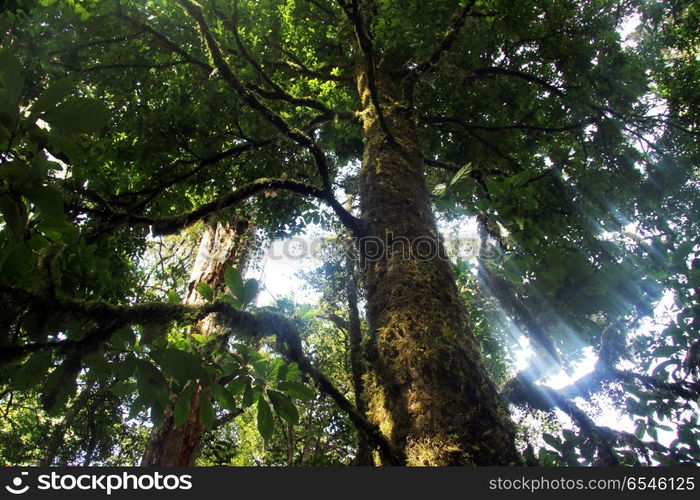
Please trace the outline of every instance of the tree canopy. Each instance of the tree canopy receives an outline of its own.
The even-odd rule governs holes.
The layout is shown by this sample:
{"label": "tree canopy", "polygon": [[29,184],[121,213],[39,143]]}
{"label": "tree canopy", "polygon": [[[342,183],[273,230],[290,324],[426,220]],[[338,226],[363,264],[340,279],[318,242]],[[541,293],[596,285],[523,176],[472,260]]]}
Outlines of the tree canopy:
{"label": "tree canopy", "polygon": [[[192,418],[203,428],[195,462],[203,465],[500,464],[580,465],[700,464],[700,245],[699,230],[700,6],[689,0],[526,0],[7,0],[0,7],[0,403],[0,462],[8,464],[138,464],[156,427],[183,428]],[[255,301],[261,285],[244,271],[259,265],[269,241],[305,233],[312,227],[324,230],[323,264],[303,277],[319,299],[305,304],[292,293],[264,306]],[[237,240],[240,264],[219,266],[211,280],[191,281],[205,227],[235,226],[243,221],[250,236]],[[387,234],[436,242],[431,264],[411,257],[393,269],[395,253],[376,261],[363,241]],[[472,255],[446,255],[434,220],[478,227]],[[561,389],[545,384],[558,372],[570,373],[585,358],[593,370]],[[492,437],[475,438],[462,419],[496,421]],[[630,417],[634,432],[600,423],[604,413]],[[524,341],[532,350],[525,367],[514,362]]]}

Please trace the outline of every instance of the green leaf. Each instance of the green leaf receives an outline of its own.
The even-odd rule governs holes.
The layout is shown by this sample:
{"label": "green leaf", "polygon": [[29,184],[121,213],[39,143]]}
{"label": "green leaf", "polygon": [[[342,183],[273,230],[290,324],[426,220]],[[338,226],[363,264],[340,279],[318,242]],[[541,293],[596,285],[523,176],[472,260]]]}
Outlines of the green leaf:
{"label": "green leaf", "polygon": [[225,271],[224,278],[226,285],[233,294],[239,301],[243,302],[243,298],[245,297],[245,289],[243,279],[241,274],[238,270],[234,268],[229,266]]}
{"label": "green leaf", "polygon": [[0,273],[0,283],[11,284],[22,282],[23,288],[31,288],[32,277],[37,278],[34,254],[26,243],[22,242],[13,247],[5,258],[2,264],[2,270]]}
{"label": "green leaf", "polygon": [[246,408],[252,405],[255,400],[254,395],[254,391],[252,387],[249,382],[246,386],[243,394],[242,403],[243,408]]}
{"label": "green leaf", "polygon": [[182,382],[190,380],[202,379],[206,378],[206,373],[202,367],[201,360],[189,353],[178,349],[164,349],[151,352],[151,356],[161,367],[166,374],[173,377]]}
{"label": "green leaf", "polygon": [[124,360],[117,364],[117,380],[126,380],[133,375],[136,368],[136,358],[133,354],[129,354]]}
{"label": "green leaf", "polygon": [[665,358],[670,356],[676,353],[679,349],[678,347],[674,346],[667,345],[663,345],[658,347],[653,351],[653,355],[658,358]]}
{"label": "green leaf", "polygon": [[164,407],[157,401],[153,401],[150,407],[150,418],[155,427],[160,427],[163,423],[165,418],[165,414]]}
{"label": "green leaf", "polygon": [[67,358],[63,363],[51,372],[46,379],[41,396],[42,405],[47,413],[51,416],[56,416],[64,409],[69,398],[74,395],[77,389],[77,385],[76,381],[78,373],[75,371],[70,358]]}
{"label": "green leaf", "polygon": [[51,220],[63,220],[64,216],[64,200],[60,191],[48,186],[41,186],[28,189],[22,191],[22,194],[38,207],[44,217]]}
{"label": "green leaf", "polygon": [[207,429],[211,429],[213,426],[215,418],[215,413],[210,400],[203,390],[199,395],[199,415],[203,423]]}
{"label": "green leaf", "polygon": [[259,397],[257,405],[257,427],[261,435],[265,441],[269,441],[272,436],[274,428],[274,422],[272,413],[269,405],[263,397]]}
{"label": "green leaf", "polygon": [[249,385],[250,381],[249,377],[246,375],[241,376],[237,376],[229,383],[227,387],[230,392],[234,395],[241,394],[248,385]]}
{"label": "green leaf", "polygon": [[299,422],[299,413],[293,402],[285,395],[279,392],[272,390],[267,390],[268,396],[275,410],[284,420],[293,425],[297,425]]}
{"label": "green leaf", "polygon": [[75,78],[68,76],[55,82],[42,92],[32,105],[29,119],[32,121],[38,117],[38,115],[56,106],[61,101],[70,94],[75,85]]}
{"label": "green leaf", "polygon": [[210,393],[221,407],[227,410],[232,411],[236,408],[236,405],[232,395],[226,388],[219,384],[213,383],[209,388]]}
{"label": "green leaf", "polygon": [[168,294],[167,301],[170,303],[178,303],[180,302],[180,298],[176,291],[171,289],[172,290],[168,290]]}
{"label": "green leaf", "polygon": [[24,79],[22,70],[22,66],[18,58],[7,49],[0,49],[0,81],[5,91],[8,100],[13,104],[18,103],[24,83]]}
{"label": "green leaf", "polygon": [[194,333],[190,335],[196,342],[202,344],[206,343],[207,339],[207,337],[206,336],[201,334]]}
{"label": "green leaf", "polygon": [[0,170],[0,179],[5,179],[14,189],[19,189],[36,183],[45,176],[45,169],[38,165],[39,161],[34,161],[30,163],[26,163],[21,161],[9,161],[4,164]]}
{"label": "green leaf", "polygon": [[0,211],[10,231],[16,238],[20,238],[24,231],[27,221],[27,214],[22,205],[8,194],[0,195]]}
{"label": "green leaf", "polygon": [[136,383],[123,381],[116,384],[110,388],[110,392],[119,397],[123,397],[129,394],[132,394],[136,389]]}
{"label": "green leaf", "polygon": [[99,101],[91,98],[79,97],[70,97],[55,108],[48,111],[44,114],[44,120],[52,126],[63,132],[80,134],[84,133],[88,134],[98,132],[107,124],[111,114],[105,105]]}
{"label": "green leaf", "polygon": [[538,454],[538,460],[541,466],[554,466],[557,462],[557,456],[552,453],[544,448],[540,448]]}
{"label": "green leaf", "polygon": [[569,429],[564,429],[562,432],[565,441],[574,443],[578,441],[578,437],[577,436],[574,432]]}
{"label": "green leaf", "polygon": [[157,400],[163,407],[167,406],[169,399],[169,392],[167,382],[163,375],[157,367],[143,360],[136,360],[136,377],[140,396],[142,396],[149,401]]}
{"label": "green leaf", "polygon": [[258,377],[263,378],[268,374],[268,370],[270,366],[270,361],[266,358],[262,358],[251,362],[255,373]]}
{"label": "green leaf", "polygon": [[240,361],[234,357],[230,356],[221,360],[219,364],[219,368],[218,372],[220,376],[233,376],[240,375],[243,370]]}
{"label": "green leaf", "polygon": [[[264,377],[268,379],[276,379],[278,375],[280,368],[285,365],[284,359],[276,358],[269,361],[268,365],[267,372]],[[279,379],[283,381],[283,378]]]}
{"label": "green leaf", "polygon": [[256,279],[250,279],[245,282],[243,294],[241,300],[243,304],[247,304],[253,302],[258,294],[259,284]]}
{"label": "green leaf", "polygon": [[467,164],[460,168],[460,169],[454,176],[450,182],[450,187],[456,184],[463,179],[469,175],[472,169],[471,163],[467,163]]}
{"label": "green leaf", "polygon": [[175,427],[181,427],[187,420],[190,413],[193,394],[197,386],[195,383],[188,383],[178,396],[174,406],[174,423]]}
{"label": "green leaf", "polygon": [[136,418],[140,413],[147,405],[146,397],[139,395],[134,401],[130,407],[130,411],[128,417],[129,420]]}
{"label": "green leaf", "polygon": [[212,301],[214,297],[214,293],[210,285],[204,282],[199,282],[195,285],[195,289],[206,301]]}
{"label": "green leaf", "polygon": [[447,187],[445,183],[439,183],[434,186],[433,191],[432,191],[435,196],[441,197],[445,195],[447,190]]}
{"label": "green leaf", "polygon": [[273,373],[272,376],[276,378],[276,379],[280,381],[284,381],[286,379],[289,368],[289,365],[286,363],[284,363],[277,367],[276,373]]}
{"label": "green leaf", "polygon": [[278,383],[277,387],[282,391],[288,395],[294,398],[304,401],[308,401],[314,398],[315,392],[310,388],[299,382],[287,381],[289,382],[282,382]]}
{"label": "green leaf", "polygon": [[50,351],[40,351],[31,355],[21,366],[16,369],[12,375],[12,380],[11,387],[18,390],[26,390],[40,383],[46,376],[52,360],[52,355]]}
{"label": "green leaf", "polygon": [[111,371],[110,366],[102,354],[97,353],[88,356],[84,359],[85,365],[89,370],[87,377],[88,380],[98,380],[105,379],[110,375]]}
{"label": "green leaf", "polygon": [[224,294],[226,295],[221,296],[221,300],[230,304],[236,309],[240,309],[242,305],[240,300],[233,296],[228,294]]}
{"label": "green leaf", "polygon": [[17,137],[13,131],[19,118],[19,108],[16,104],[12,104],[7,97],[7,93],[4,89],[0,89],[0,150],[4,151],[10,149],[12,140],[13,142]]}
{"label": "green leaf", "polygon": [[136,337],[133,331],[130,327],[126,327],[118,330],[113,334],[110,340],[111,343],[114,347],[125,350],[129,350],[133,346],[136,341]]}

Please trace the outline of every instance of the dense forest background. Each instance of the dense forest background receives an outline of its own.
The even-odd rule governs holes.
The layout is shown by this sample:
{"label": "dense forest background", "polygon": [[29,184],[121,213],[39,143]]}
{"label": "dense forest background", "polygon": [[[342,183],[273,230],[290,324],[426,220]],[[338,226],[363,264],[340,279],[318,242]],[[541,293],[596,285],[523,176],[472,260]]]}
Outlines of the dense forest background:
{"label": "dense forest background", "polygon": [[[689,0],[0,0],[0,463],[4,465],[643,465],[700,464],[700,239],[699,235],[700,3]],[[262,300],[275,275],[256,280],[272,241],[316,233],[314,266],[304,268],[302,289]],[[438,229],[457,228],[457,245],[446,245]],[[565,374],[571,383],[553,388],[552,380]],[[581,378],[572,376],[583,363],[591,368]]]}

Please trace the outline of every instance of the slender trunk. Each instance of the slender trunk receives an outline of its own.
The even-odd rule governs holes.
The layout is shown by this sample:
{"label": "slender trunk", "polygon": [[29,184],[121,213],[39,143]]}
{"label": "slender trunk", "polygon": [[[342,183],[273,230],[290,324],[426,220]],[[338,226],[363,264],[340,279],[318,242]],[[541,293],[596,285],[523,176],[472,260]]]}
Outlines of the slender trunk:
{"label": "slender trunk", "polygon": [[80,412],[85,408],[93,388],[92,383],[88,383],[78,395],[61,422],[54,427],[48,439],[47,448],[45,454],[40,463],[40,466],[50,466],[55,464],[59,452],[64,443],[66,431],[73,423]]}
{"label": "slender trunk", "polygon": [[294,442],[295,444],[294,435],[294,426],[291,424],[287,424],[286,427],[287,449],[287,466],[295,466],[294,455],[294,447],[295,449]]}
{"label": "slender trunk", "polygon": [[[365,374],[365,358],[362,345],[362,336],[361,323],[359,315],[355,263],[349,255],[346,259],[346,291],[349,315],[348,327],[350,350],[350,365],[356,408],[366,418],[367,408],[365,398],[364,383],[363,378]],[[366,435],[360,431],[358,435],[358,450],[354,463],[361,466],[368,465],[373,465],[372,449]]]}
{"label": "slender trunk", "polygon": [[307,428],[303,446],[299,462],[299,466],[306,466],[309,457],[311,453],[312,443],[315,437],[315,430],[313,424],[310,424]]}
{"label": "slender trunk", "polygon": [[[252,237],[252,225],[246,220],[242,219],[229,225],[217,223],[215,227],[207,226],[204,231],[183,302],[187,304],[198,304],[204,300],[195,290],[195,285],[199,282],[206,282],[216,293],[224,288],[224,272],[229,265],[242,271],[246,264],[250,248],[247,240]],[[194,392],[190,412],[185,424],[175,428],[173,414],[167,412],[163,424],[152,432],[141,463],[142,466],[192,466],[199,453],[205,431],[205,427],[199,415],[199,391]],[[193,333],[199,333],[209,337],[219,334],[214,318],[208,318],[195,325]]]}
{"label": "slender trunk", "polygon": [[369,402],[368,415],[394,443],[405,451],[408,465],[507,465],[521,462],[514,444],[514,428],[507,411],[484,367],[478,345],[468,326],[464,305],[458,293],[450,263],[445,257],[433,216],[423,169],[423,159],[411,110],[398,97],[388,76],[379,69],[376,76],[376,88],[391,139],[380,124],[373,106],[366,73],[358,70],[357,83],[363,106],[364,153],[360,177],[361,212],[370,235],[362,245],[366,272],[367,308],[372,346],[371,369],[366,387]]}

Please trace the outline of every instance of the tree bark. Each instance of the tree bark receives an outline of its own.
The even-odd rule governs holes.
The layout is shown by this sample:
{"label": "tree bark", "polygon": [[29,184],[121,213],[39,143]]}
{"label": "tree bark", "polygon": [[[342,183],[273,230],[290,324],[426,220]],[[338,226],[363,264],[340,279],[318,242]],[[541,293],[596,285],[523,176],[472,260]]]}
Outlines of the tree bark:
{"label": "tree bark", "polygon": [[[242,272],[246,266],[251,246],[248,241],[252,238],[253,227],[248,220],[240,219],[230,224],[217,223],[215,227],[206,225],[192,270],[183,303],[195,305],[205,301],[195,290],[196,283],[205,282],[217,293],[225,288],[224,273],[229,265]],[[189,416],[181,427],[175,427],[173,413],[167,412],[162,425],[152,431],[142,461],[141,466],[189,466],[193,465],[200,451],[205,427],[199,415],[199,405],[200,397],[208,397],[197,390],[193,393]],[[214,318],[208,317],[194,326],[193,333],[199,333],[208,337],[220,334]]]}
{"label": "tree bark", "polygon": [[367,73],[361,69],[357,71],[357,85],[363,107],[364,152],[360,176],[361,214],[370,236],[360,243],[366,273],[367,305],[371,346],[371,372],[367,376],[368,414],[395,445],[406,451],[408,465],[504,465],[521,463],[514,442],[514,428],[507,411],[484,367],[478,345],[468,326],[465,307],[458,293],[450,262],[446,259],[433,216],[423,169],[423,161],[412,111],[407,103],[399,99],[389,76],[380,69],[376,73],[376,89],[389,135],[378,119],[372,100]]}

